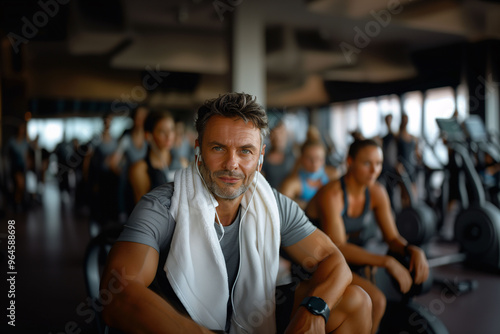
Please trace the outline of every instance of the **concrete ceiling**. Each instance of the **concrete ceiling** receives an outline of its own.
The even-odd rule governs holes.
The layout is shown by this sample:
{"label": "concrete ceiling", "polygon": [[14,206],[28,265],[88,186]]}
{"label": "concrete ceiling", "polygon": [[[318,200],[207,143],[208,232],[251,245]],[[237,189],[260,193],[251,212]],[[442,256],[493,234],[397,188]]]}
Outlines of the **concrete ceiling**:
{"label": "concrete ceiling", "polygon": [[[360,80],[383,81],[409,77],[415,74],[408,57],[411,52],[464,41],[475,41],[488,38],[500,38],[500,5],[498,1],[450,0],[279,0],[268,1],[254,0],[262,2],[260,15],[264,18],[268,33],[267,69],[269,74],[290,75],[297,72],[306,74],[315,73],[330,79],[354,81]],[[122,27],[106,26],[106,22],[92,22],[90,17],[84,18],[75,5],[70,22],[72,29],[68,40],[72,54],[106,53],[124,41],[129,41],[129,45],[111,59],[110,66],[117,68],[142,68],[153,63],[175,71],[220,74],[228,71],[228,31],[233,10],[237,10],[244,0],[139,0],[122,0]]]}
{"label": "concrete ceiling", "polygon": [[[416,75],[417,71],[410,57],[415,52],[458,43],[500,38],[500,1],[471,0],[253,0],[261,2],[260,14],[265,23],[266,39],[266,62],[268,87],[291,87],[311,76],[327,80],[373,82],[383,82],[408,79]],[[209,75],[227,75],[230,70],[230,33],[232,16],[246,0],[115,0],[111,1],[79,0],[61,1],[59,13],[64,13],[68,30],[61,34],[70,56],[89,56],[104,57],[110,69],[143,71],[147,66],[158,65],[164,70]],[[2,10],[16,11],[18,16],[23,13],[23,5],[31,4],[32,8],[27,17],[41,8],[39,2],[23,0],[2,1]],[[12,18],[4,12],[3,18],[17,23],[20,18]],[[5,32],[16,28],[3,23]]]}

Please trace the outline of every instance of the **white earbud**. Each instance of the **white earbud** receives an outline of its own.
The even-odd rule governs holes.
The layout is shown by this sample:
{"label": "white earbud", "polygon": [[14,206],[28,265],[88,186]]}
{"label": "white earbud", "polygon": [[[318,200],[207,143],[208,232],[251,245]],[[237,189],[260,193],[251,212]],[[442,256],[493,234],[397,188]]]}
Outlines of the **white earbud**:
{"label": "white earbud", "polygon": [[259,157],[258,165],[259,167],[262,163],[263,165],[264,157],[261,153]]}
{"label": "white earbud", "polygon": [[195,156],[197,156],[197,161],[202,161],[202,158],[200,152],[200,148],[201,147],[197,146],[195,148]]}

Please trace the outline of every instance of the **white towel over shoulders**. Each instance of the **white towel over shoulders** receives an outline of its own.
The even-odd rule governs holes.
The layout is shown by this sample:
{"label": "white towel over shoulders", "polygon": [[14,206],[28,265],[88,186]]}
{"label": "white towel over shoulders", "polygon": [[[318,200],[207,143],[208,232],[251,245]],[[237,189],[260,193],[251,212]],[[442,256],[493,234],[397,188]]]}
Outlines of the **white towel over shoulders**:
{"label": "white towel over shoulders", "polygon": [[[227,273],[224,257],[214,228],[216,200],[206,188],[192,163],[189,167],[176,172],[174,183],[174,192],[171,204],[171,212],[176,224],[171,246],[164,268],[168,279],[174,291],[194,321],[212,330],[224,330],[227,316],[227,303],[230,297]],[[233,292],[233,313],[231,321],[231,333],[275,333],[275,289],[279,264],[280,224],[277,204],[272,189],[264,178],[260,174],[256,180],[245,194],[241,204],[243,210],[250,206],[240,225],[240,268]],[[249,201],[255,188],[254,200]]]}

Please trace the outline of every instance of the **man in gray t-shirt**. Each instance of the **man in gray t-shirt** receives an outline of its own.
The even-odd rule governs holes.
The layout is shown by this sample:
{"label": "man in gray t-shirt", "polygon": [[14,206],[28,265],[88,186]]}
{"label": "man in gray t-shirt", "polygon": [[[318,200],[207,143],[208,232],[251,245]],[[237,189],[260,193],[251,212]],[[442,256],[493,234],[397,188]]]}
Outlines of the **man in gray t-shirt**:
{"label": "man in gray t-shirt", "polygon": [[368,333],[371,327],[370,315],[371,307],[367,294],[359,287],[350,285],[352,276],[343,256],[332,242],[323,232],[314,228],[294,202],[273,190],[260,174],[265,150],[264,137],[267,133],[267,117],[263,108],[255,102],[255,98],[246,94],[228,93],[206,102],[198,111],[196,121],[198,136],[196,141],[197,157],[193,164],[177,173],[173,184],[162,185],[144,196],[133,211],[122,234],[111,250],[100,287],[111,294],[102,314],[107,324],[127,332],[208,333],[213,331],[235,333],[276,333],[275,308],[280,302],[275,298],[280,248],[294,261],[312,273],[312,277],[296,285],[292,315],[286,331],[319,333],[341,331]]}
{"label": "man in gray t-shirt", "polygon": [[[174,189],[173,183],[168,183],[155,189],[144,196],[134,209],[118,241],[136,242],[150,246],[160,253],[160,263],[164,263],[161,259],[167,259],[176,223],[174,219],[169,213],[171,199]],[[308,219],[296,203],[273,189],[278,206],[281,226],[281,245],[285,247],[290,246],[310,235],[316,228]],[[236,219],[230,226],[224,226],[224,236],[220,242],[226,263],[228,274],[229,286],[232,287],[237,272],[239,261],[239,241],[238,236],[241,212],[238,212]],[[222,232],[214,221],[214,228],[220,239]]]}

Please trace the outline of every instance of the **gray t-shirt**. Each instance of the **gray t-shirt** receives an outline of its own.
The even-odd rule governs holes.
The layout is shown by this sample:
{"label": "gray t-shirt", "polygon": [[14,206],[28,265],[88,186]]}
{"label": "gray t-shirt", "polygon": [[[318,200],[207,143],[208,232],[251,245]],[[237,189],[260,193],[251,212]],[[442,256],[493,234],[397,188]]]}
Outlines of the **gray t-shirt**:
{"label": "gray t-shirt", "polygon": [[[174,187],[173,183],[168,183],[154,189],[143,197],[137,204],[130,216],[118,240],[141,243],[152,247],[158,251],[160,256],[157,274],[157,286],[153,289],[169,300],[173,299],[171,288],[166,279],[166,275],[163,269],[170,247],[176,223],[169,210]],[[295,202],[273,189],[277,204],[280,218],[281,246],[291,246],[309,235],[317,229]],[[237,274],[239,262],[239,231],[241,210],[232,224],[224,227],[224,235],[220,243],[225,259],[228,272],[228,284],[231,289]],[[214,226],[219,237],[222,235],[221,228],[215,221]]]}

